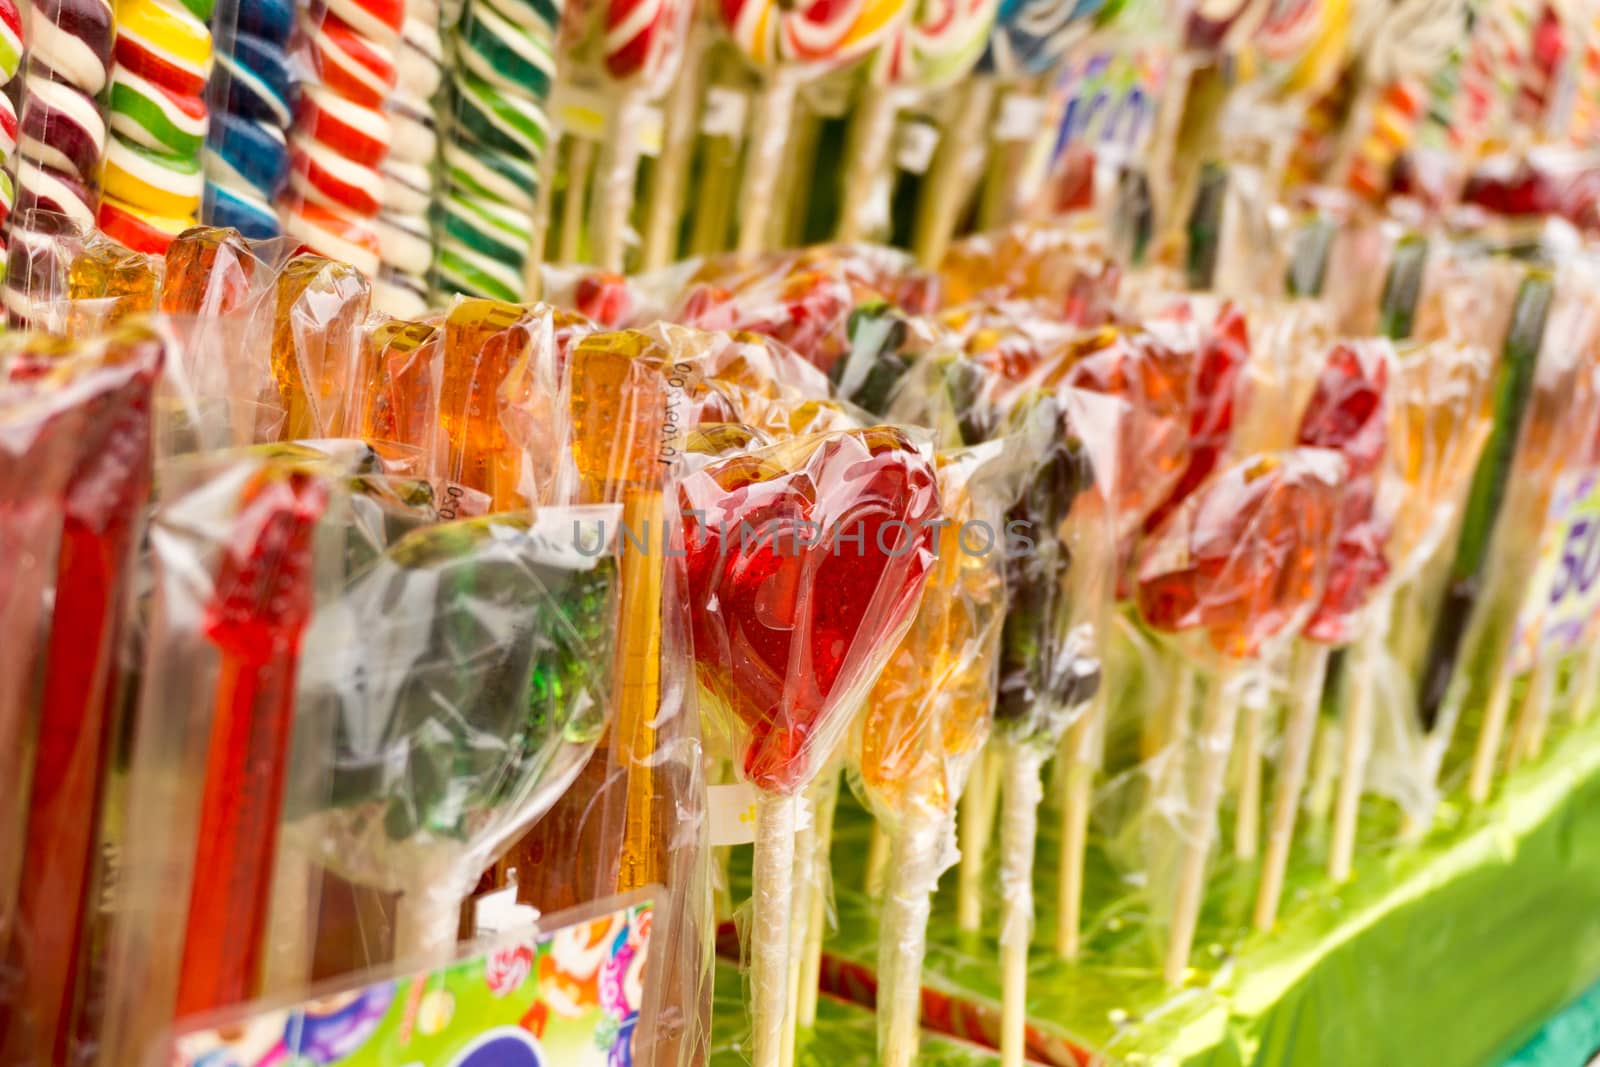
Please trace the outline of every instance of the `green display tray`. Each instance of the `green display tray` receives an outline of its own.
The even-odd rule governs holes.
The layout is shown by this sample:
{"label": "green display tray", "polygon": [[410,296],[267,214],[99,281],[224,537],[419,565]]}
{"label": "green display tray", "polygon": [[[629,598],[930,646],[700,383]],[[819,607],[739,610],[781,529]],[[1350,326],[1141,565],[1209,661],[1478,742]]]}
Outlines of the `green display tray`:
{"label": "green display tray", "polygon": [[[801,1067],[872,1067],[876,1062],[876,1019],[870,1010],[831,996],[824,996],[819,999],[817,1028],[798,1037],[795,1062]],[[749,1062],[749,1053],[740,1046],[748,1037],[748,1022],[743,1003],[743,978],[735,965],[721,959],[716,963],[710,1067],[736,1067]],[[921,1067],[994,1067],[1000,1058],[992,1051],[947,1037],[925,1033],[918,1061]]]}
{"label": "green display tray", "polygon": [[[1278,928],[1271,936],[1247,931],[1256,877],[1254,866],[1221,859],[1201,923],[1190,984],[1176,993],[1165,988],[1158,973],[1158,938],[1143,891],[1123,885],[1097,840],[1089,858],[1085,951],[1080,962],[1068,965],[1051,952],[1057,853],[1054,814],[1043,812],[1035,884],[1039,918],[1029,986],[1029,1057],[1049,1064],[1086,1062],[1315,1067],[1359,1063],[1475,1067],[1499,1062],[1523,1045],[1547,1018],[1600,978],[1600,727],[1561,736],[1539,762],[1502,782],[1493,801],[1476,811],[1448,802],[1422,842],[1400,848],[1393,813],[1374,801],[1364,815],[1355,879],[1338,889],[1322,876],[1325,852],[1315,819],[1297,845]],[[957,930],[952,870],[936,895],[924,981],[924,1023],[991,1042],[997,1030],[1000,990],[992,871],[981,934]],[[876,904],[861,891],[870,821],[847,796],[840,806],[832,858],[839,925],[825,944],[824,987],[870,1002],[876,946]]]}
{"label": "green display tray", "polygon": [[1573,1067],[1600,1059],[1600,985],[1596,985],[1546,1023],[1532,1039],[1503,1063],[1500,1067]]}

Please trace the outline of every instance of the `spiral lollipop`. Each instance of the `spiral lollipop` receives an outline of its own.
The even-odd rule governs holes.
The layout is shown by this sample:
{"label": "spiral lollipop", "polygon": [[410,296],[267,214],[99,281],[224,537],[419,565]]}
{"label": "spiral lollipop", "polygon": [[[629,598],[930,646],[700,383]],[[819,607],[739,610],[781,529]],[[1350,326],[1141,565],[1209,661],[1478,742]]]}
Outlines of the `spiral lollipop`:
{"label": "spiral lollipop", "polygon": [[527,279],[537,257],[532,249],[545,153],[551,136],[546,106],[555,74],[554,46],[562,5],[513,0],[467,0],[460,19],[446,36],[446,53],[456,59],[444,98],[448,116],[442,152],[445,181],[441,211],[442,220],[431,280],[435,297],[455,293],[504,300],[519,300],[530,287]]}
{"label": "spiral lollipop", "polygon": [[1003,510],[998,491],[999,443],[984,448],[941,456],[939,490],[944,509],[935,566],[914,622],[873,687],[855,742],[854,762],[877,819],[893,828],[893,878],[885,893],[879,939],[879,1062],[894,1067],[906,1067],[917,1060],[922,965],[930,903],[946,842],[954,832],[954,807],[988,734],[993,710],[996,661],[1005,608],[1005,582],[999,552],[974,553],[963,537],[982,537],[968,529],[999,529]]}
{"label": "spiral lollipop", "polygon": [[1001,213],[1015,197],[1016,173],[1007,173],[1020,162],[1012,152],[991,152],[987,178],[972,168],[972,144],[985,138],[985,126],[996,113],[996,101],[1019,86],[1050,74],[1060,65],[1068,50],[1085,36],[1103,4],[1101,0],[1000,0],[984,50],[975,65],[978,77],[969,79],[931,165],[931,177],[920,202],[915,242],[919,261],[932,268],[942,259],[968,193],[981,182],[985,186],[980,221],[991,227],[1006,220]]}
{"label": "spiral lollipop", "polygon": [[308,43],[319,84],[305,86],[289,137],[289,200],[280,209],[285,231],[314,252],[349,263],[370,278],[379,273],[381,243],[376,221],[386,197],[380,168],[388,154],[393,130],[384,107],[395,88],[404,4],[395,0],[330,0],[302,12],[301,31]]}
{"label": "spiral lollipop", "polygon": [[[790,440],[767,450],[714,462],[680,483],[691,629],[698,677],[717,708],[724,709],[737,746],[740,774],[759,789],[751,959],[755,1066],[772,1067],[779,1063],[788,984],[797,798],[837,746],[865,689],[913,616],[932,563],[930,523],[939,509],[935,472],[897,430],[880,428]],[[860,536],[862,551],[840,551],[840,538]],[[740,530],[761,530],[759,543],[741,540]],[[795,545],[817,529],[827,541]]]}
{"label": "spiral lollipop", "polygon": [[225,0],[218,18],[217,64],[212,77],[212,98],[220,107],[211,117],[204,162],[205,182],[202,219],[208,225],[236,228],[250,238],[265,239],[282,233],[275,205],[288,173],[289,159],[287,139],[297,104],[298,87],[288,55],[289,43],[294,27],[294,5],[286,0]]}
{"label": "spiral lollipop", "polygon": [[763,72],[766,82],[753,114],[741,194],[737,249],[746,253],[767,246],[776,184],[797,87],[801,80],[838,70],[869,55],[890,40],[910,6],[902,0],[856,0],[840,13],[825,5],[789,7],[766,0],[722,0],[716,9],[729,39],[750,63]]}
{"label": "spiral lollipop", "polygon": [[1237,716],[1238,698],[1233,676],[1239,665],[1260,656],[1266,643],[1295,629],[1323,598],[1325,569],[1335,534],[1344,461],[1336,452],[1304,448],[1250,456],[1223,470],[1172,513],[1142,551],[1138,572],[1138,598],[1142,614],[1156,628],[1170,632],[1199,628],[1221,660],[1199,728],[1203,759],[1196,787],[1186,806],[1203,824],[1184,833],[1164,969],[1168,983],[1178,984],[1186,972],[1205,886],[1205,868]]}
{"label": "spiral lollipop", "polygon": [[594,260],[604,269],[619,270],[623,267],[626,228],[634,191],[639,155],[641,107],[660,96],[677,75],[688,31],[687,22],[694,10],[689,0],[611,0],[595,7],[602,37],[602,65],[606,75],[617,83],[617,101],[598,163],[600,197],[596,216]]}
{"label": "spiral lollipop", "polygon": [[[95,225],[107,132],[106,121],[97,101],[110,79],[114,35],[112,6],[109,0],[75,0],[59,5],[34,0],[27,17],[19,21],[28,27],[27,69],[22,73],[14,122],[11,105],[0,105],[0,143],[15,141],[14,194],[9,181],[1,201],[16,208],[16,215],[6,218],[9,257],[53,257],[50,233],[29,215],[35,210],[63,214],[83,230]],[[29,279],[14,275],[4,291],[12,325],[25,325],[32,311],[32,296],[21,288]]]}
{"label": "spiral lollipop", "polygon": [[207,24],[213,9],[209,0],[186,4],[173,0],[120,0],[116,15],[115,66],[111,75],[111,134],[100,175],[106,199],[100,204],[99,223],[112,237],[139,251],[162,252],[173,237],[196,221],[204,190],[203,147],[207,132],[206,84],[212,68],[213,41]]}
{"label": "spiral lollipop", "polygon": [[443,81],[443,47],[439,32],[439,7],[436,0],[407,0],[402,24],[394,95],[386,102],[390,131],[389,150],[381,165],[384,193],[383,206],[376,222],[382,267],[374,284],[374,303],[378,309],[403,317],[418,318],[427,310],[428,276],[435,255],[430,214],[435,197],[434,165],[439,145],[432,102]]}
{"label": "spiral lollipop", "polygon": [[873,212],[882,210],[872,194],[892,140],[896,110],[893,90],[904,85],[931,93],[949,86],[968,74],[983,54],[1000,0],[940,0],[936,3],[918,4],[873,59],[851,122],[838,235],[842,242],[867,238],[873,228]]}

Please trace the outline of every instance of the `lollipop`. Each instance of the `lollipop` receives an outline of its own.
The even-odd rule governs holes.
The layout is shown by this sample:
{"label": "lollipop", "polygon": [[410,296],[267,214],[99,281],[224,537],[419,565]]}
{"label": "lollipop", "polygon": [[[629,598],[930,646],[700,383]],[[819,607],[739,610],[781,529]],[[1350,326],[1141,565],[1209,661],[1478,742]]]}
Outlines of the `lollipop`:
{"label": "lollipop", "polygon": [[612,0],[599,7],[603,24],[603,65],[606,75],[617,83],[620,93],[598,164],[601,198],[597,217],[595,261],[605,269],[620,270],[623,264],[625,235],[638,165],[643,106],[661,95],[677,75],[693,5],[685,0]]}
{"label": "lollipop", "polygon": [[162,252],[173,236],[196,221],[204,191],[203,148],[207,131],[206,83],[212,67],[213,40],[207,24],[213,11],[209,0],[186,4],[173,0],[119,0],[116,13],[115,63],[110,75],[110,135],[99,176],[105,195],[97,220],[111,236],[141,251]]}
{"label": "lollipop", "polygon": [[[73,1010],[86,944],[83,939],[96,853],[100,786],[106,774],[107,740],[116,729],[117,653],[124,598],[129,587],[138,518],[151,486],[152,401],[163,356],[162,343],[150,329],[131,327],[110,336],[94,349],[73,351],[66,362],[46,369],[36,389],[82,404],[73,460],[66,477],[57,571],[46,648],[40,650],[43,682],[32,750],[31,790],[21,773],[23,840],[8,847],[28,874],[20,880],[9,945],[10,965],[26,975],[0,1045],[7,1062],[65,1063],[73,1027]],[[27,529],[26,509],[17,508],[18,528]],[[31,621],[17,632],[29,635],[36,629]],[[27,587],[19,582],[0,602]]]}
{"label": "lollipop", "polygon": [[893,139],[897,87],[908,86],[927,92],[936,92],[966,76],[984,53],[1000,0],[942,0],[936,3],[916,5],[909,17],[899,22],[893,35],[874,56],[866,74],[867,80],[852,117],[847,148],[847,161],[837,238],[843,241],[862,240],[881,224],[873,215],[888,212],[873,191]]}
{"label": "lollipop", "polygon": [[395,94],[387,101],[389,149],[380,166],[384,187],[384,204],[376,222],[382,267],[374,285],[374,301],[379,309],[409,318],[420,317],[427,309],[428,274],[434,258],[431,212],[436,196],[435,162],[439,143],[432,102],[443,81],[444,52],[439,30],[440,16],[438,0],[409,0],[405,5],[396,70]]}
{"label": "lollipop", "polygon": [[563,5],[511,0],[470,0],[446,37],[446,50],[459,58],[444,95],[449,121],[443,125],[442,161],[445,184],[440,235],[431,283],[436,296],[455,293],[506,300],[518,300],[530,288],[528,276],[537,262],[535,220],[541,195],[543,162],[550,135],[546,105],[555,75],[554,43]]}
{"label": "lollipop", "polygon": [[1385,508],[1380,506],[1378,472],[1387,445],[1388,415],[1386,408],[1391,352],[1377,344],[1359,346],[1339,345],[1330,352],[1297,433],[1297,445],[1334,450],[1345,457],[1348,474],[1337,515],[1332,554],[1327,563],[1326,588],[1304,628],[1305,640],[1297,648],[1291,675],[1292,704],[1285,722],[1282,750],[1254,915],[1256,928],[1269,931],[1275,922],[1326,674],[1330,647],[1349,642],[1356,617],[1389,572],[1385,546],[1391,522]]}
{"label": "lollipop", "polygon": [[1072,565],[1074,553],[1093,549],[1082,529],[1087,520],[1071,516],[1082,495],[1089,504],[1094,473],[1082,441],[1072,434],[1062,398],[1037,393],[1026,399],[1016,418],[1040,456],[1019,499],[1009,510],[1007,530],[1025,530],[1032,543],[1026,550],[1007,552],[1006,581],[1009,600],[1001,640],[995,722],[1002,758],[1001,847],[1002,1062],[1013,1066],[1023,1060],[1027,956],[1033,918],[1032,876],[1042,764],[1054,750],[1072,717],[1098,690],[1100,673],[1093,646],[1092,596],[1087,598]]}
{"label": "lollipop", "polygon": [[906,1067],[917,1059],[922,964],[931,896],[954,825],[954,808],[987,735],[993,710],[996,658],[1005,608],[1004,575],[1000,553],[970,551],[986,529],[991,533],[1001,525],[1003,503],[998,494],[1002,449],[998,442],[977,449],[941,456],[939,492],[945,511],[927,589],[914,621],[871,692],[856,740],[854,762],[877,819],[894,827],[893,881],[885,893],[879,939],[879,1061],[892,1067]]}
{"label": "lollipop", "polygon": [[[1544,271],[1532,270],[1527,273],[1518,294],[1498,373],[1493,428],[1475,470],[1444,600],[1437,613],[1419,686],[1420,713],[1424,726],[1431,727],[1446,709],[1468,623],[1480,594],[1481,577],[1509,482],[1543,344],[1545,329],[1554,297],[1554,280]],[[1480,760],[1470,786],[1475,799],[1486,796],[1490,773]]]}
{"label": "lollipop", "polygon": [[271,351],[272,372],[286,416],[281,439],[291,440],[341,436],[355,428],[344,425],[347,408],[353,390],[361,327],[369,308],[369,284],[355,268],[305,253],[292,258],[278,274]]}
{"label": "lollipop", "polygon": [[329,809],[299,813],[293,839],[316,860],[361,885],[402,891],[395,957],[436,961],[455,941],[460,903],[496,851],[545,812],[577,774],[604,730],[609,699],[617,569],[609,555],[585,555],[570,543],[571,515],[551,508],[537,524],[503,515],[444,523],[406,535],[349,582],[334,606],[319,614],[311,634],[319,654],[306,665],[306,700],[336,746]]}
{"label": "lollipop", "polygon": [[754,1056],[757,1067],[779,1063],[789,972],[789,934],[798,796],[838,743],[865,689],[911,620],[933,561],[930,522],[939,511],[936,477],[930,466],[896,430],[876,428],[796,439],[760,452],[720,460],[685,478],[679,489],[694,652],[699,680],[734,732],[740,773],[759,789],[753,924],[751,930]]}
{"label": "lollipop", "polygon": [[385,183],[378,169],[387,157],[393,131],[384,105],[396,87],[397,61],[405,4],[393,0],[354,0],[305,9],[300,28],[321,83],[305,88],[289,134],[288,186],[293,196],[281,209],[285,232],[301,241],[310,250],[348,263],[370,278],[378,275],[382,245],[376,221],[385,200]]}
{"label": "lollipop", "polygon": [[443,329],[434,323],[390,320],[375,327],[366,335],[364,365],[367,375],[358,404],[360,436],[366,440],[389,441],[417,448],[424,457],[435,456],[442,377]]}
{"label": "lollipop", "polygon": [[[78,309],[92,305],[96,312],[93,325],[103,327],[113,325],[130,316],[151,313],[156,309],[162,261],[153,255],[132,251],[97,233],[90,237],[73,257],[67,271],[68,295]],[[82,331],[86,333],[91,323],[84,321]],[[75,334],[81,332],[75,324],[70,331]]]}
{"label": "lollipop", "polygon": [[729,38],[748,61],[764,73],[765,79],[750,125],[754,133],[747,150],[740,208],[737,248],[744,253],[767,247],[769,222],[774,210],[774,193],[797,86],[804,79],[843,68],[869,54],[889,40],[910,8],[903,0],[864,0],[841,13],[818,6],[788,8],[762,0],[722,0],[717,10]]}
{"label": "lollipop", "polygon": [[1325,450],[1304,448],[1250,456],[1223,470],[1168,517],[1140,554],[1138,596],[1141,613],[1156,628],[1170,632],[1199,628],[1221,661],[1200,726],[1201,766],[1188,809],[1202,824],[1184,835],[1164,971],[1167,982],[1177,984],[1185,975],[1203,895],[1205,869],[1237,714],[1238,696],[1231,679],[1241,662],[1259,657],[1266,642],[1291,631],[1322,600],[1325,568],[1336,532],[1340,484],[1346,472],[1343,457]]}
{"label": "lollipop", "polygon": [[210,118],[204,157],[204,189],[201,216],[206,225],[235,228],[249,238],[273,238],[283,231],[274,206],[287,178],[289,164],[288,137],[297,105],[299,88],[288,50],[294,26],[294,5],[283,0],[225,0],[215,21],[217,62],[212,74],[211,98],[218,106]]}
{"label": "lollipop", "polygon": [[1489,430],[1491,358],[1486,350],[1473,346],[1440,342],[1400,351],[1390,386],[1387,475],[1405,487],[1398,499],[1386,551],[1394,566],[1386,584],[1377,591],[1371,621],[1357,638],[1347,675],[1343,745],[1329,856],[1328,874],[1337,883],[1350,877],[1360,797],[1363,791],[1371,736],[1377,672],[1391,616],[1398,617],[1402,625],[1412,625],[1409,613],[1396,607],[1428,561],[1433,558],[1456,518]]}

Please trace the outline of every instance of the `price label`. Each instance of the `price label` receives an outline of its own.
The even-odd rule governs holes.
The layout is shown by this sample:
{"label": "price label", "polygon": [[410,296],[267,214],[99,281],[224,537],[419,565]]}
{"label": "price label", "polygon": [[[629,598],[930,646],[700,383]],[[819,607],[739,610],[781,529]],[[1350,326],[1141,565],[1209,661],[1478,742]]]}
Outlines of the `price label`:
{"label": "price label", "polygon": [[1003,98],[995,136],[998,140],[1008,142],[1025,142],[1034,140],[1040,133],[1045,111],[1045,101],[1037,97],[1014,93]]}
{"label": "price label", "polygon": [[1578,647],[1589,624],[1600,608],[1600,470],[1568,472],[1559,478],[1552,493],[1534,577],[1518,625],[1512,665],[1519,672],[1529,669],[1540,657],[1562,655]]}
{"label": "price label", "polygon": [[895,151],[896,165],[900,170],[915,174],[922,174],[927,172],[940,140],[938,129],[930,123],[913,120],[901,124],[897,132]]}
{"label": "price label", "polygon": [[606,94],[590,87],[570,82],[558,82],[551,99],[550,110],[564,131],[570,135],[592,141],[604,141],[613,102]]}
{"label": "price label", "polygon": [[700,125],[701,131],[705,136],[739,139],[743,137],[748,107],[748,96],[743,92],[723,86],[713,86],[708,89],[705,95]]}
{"label": "price label", "polygon": [[755,835],[757,798],[758,793],[754,786],[747,783],[712,785],[708,787],[709,840],[713,847],[730,846],[754,843]]}

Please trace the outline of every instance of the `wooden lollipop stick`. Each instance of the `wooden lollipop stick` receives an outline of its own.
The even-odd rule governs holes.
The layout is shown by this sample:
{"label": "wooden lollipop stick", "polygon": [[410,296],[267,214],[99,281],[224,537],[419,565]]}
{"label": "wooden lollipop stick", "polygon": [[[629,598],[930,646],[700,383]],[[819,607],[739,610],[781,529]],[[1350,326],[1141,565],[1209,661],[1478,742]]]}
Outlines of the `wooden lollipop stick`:
{"label": "wooden lollipop stick", "polygon": [[879,971],[880,1059],[884,1067],[910,1067],[917,1062],[920,1029],[921,981],[932,893],[938,877],[940,846],[948,831],[946,816],[915,803],[906,810],[893,846],[894,858],[892,874],[884,896],[881,927],[887,934],[879,939]]}
{"label": "wooden lollipop stick", "polygon": [[892,845],[891,839],[879,822],[874,821],[871,832],[867,862],[865,884],[865,892],[874,899],[881,898],[883,891]]}
{"label": "wooden lollipop stick", "polygon": [[624,94],[611,117],[605,141],[600,151],[596,173],[598,194],[594,199],[594,242],[593,261],[605,271],[619,272],[624,269],[628,225],[635,194],[640,153],[640,128],[644,121],[646,100],[643,93],[636,90]]}
{"label": "wooden lollipop stick", "polygon": [[1238,752],[1239,768],[1239,793],[1234,831],[1234,855],[1241,860],[1254,860],[1258,850],[1261,815],[1263,744],[1265,709],[1259,699],[1246,700],[1243,712]]}
{"label": "wooden lollipop stick", "polygon": [[783,157],[783,147],[789,132],[797,86],[795,73],[780,65],[770,74],[768,84],[758,95],[750,128],[743,184],[741,191],[737,250],[743,254],[758,251],[767,246],[769,223],[774,211],[774,193]]}
{"label": "wooden lollipop stick", "polygon": [[1387,619],[1387,612],[1379,611],[1374,625],[1369,626],[1353,650],[1346,675],[1347,693],[1342,754],[1335,805],[1328,871],[1330,879],[1337,884],[1347,881],[1351,875],[1360,801],[1365,785],[1366,767],[1372,739],[1377,662],[1382,653],[1386,628],[1379,620]]}
{"label": "wooden lollipop stick", "polygon": [[753,896],[750,950],[753,1067],[780,1067],[789,987],[790,931],[794,893],[793,874],[799,807],[804,801],[799,797],[762,793],[757,801],[757,821],[753,868]]}
{"label": "wooden lollipop stick", "polygon": [[583,224],[595,154],[595,145],[586,138],[575,136],[569,140],[566,192],[563,199],[558,254],[561,263],[573,263],[578,261],[580,255]]}
{"label": "wooden lollipop stick", "polygon": [[448,961],[458,941],[461,904],[468,892],[447,885],[433,884],[427,892],[405,893],[398,898],[396,906],[394,955],[396,960],[426,970]]}
{"label": "wooden lollipop stick", "polygon": [[991,834],[1000,784],[999,759],[995,744],[990,744],[976,762],[968,787],[961,800],[959,831],[960,866],[958,873],[958,924],[963,931],[975,932],[980,928],[982,917],[981,893],[984,851]]}
{"label": "wooden lollipop stick", "polygon": [[1549,656],[1537,660],[1530,676],[1506,752],[1504,772],[1508,774],[1521,764],[1535,757],[1542,749],[1545,726],[1553,696],[1555,672]]}
{"label": "wooden lollipop stick", "polygon": [[1572,717],[1577,724],[1586,723],[1592,715],[1600,687],[1600,641],[1591,641],[1586,647],[1579,665],[1571,679],[1568,692]]}
{"label": "wooden lollipop stick", "polygon": [[[786,977],[786,1004],[779,1063],[781,1067],[792,1067],[795,1061],[802,966],[815,877],[815,822],[802,819],[795,838],[792,874],[793,893],[790,922],[784,934],[789,940],[788,967]],[[812,807],[807,799],[806,808]]]}
{"label": "wooden lollipop stick", "polygon": [[1213,838],[1238,712],[1238,694],[1232,678],[1232,667],[1224,666],[1210,685],[1200,727],[1200,765],[1191,813],[1195,823],[1182,846],[1176,894],[1164,967],[1164,979],[1171,985],[1180,984],[1186,973],[1204,896],[1206,862]]}
{"label": "wooden lollipop stick", "polygon": [[929,175],[919,203],[914,249],[917,260],[925,268],[934,269],[942,260],[958,224],[962,208],[970,197],[984,166],[984,128],[993,110],[995,91],[991,79],[976,77],[959,90],[954,114],[944,131],[930,166]]}
{"label": "wooden lollipop stick", "polygon": [[816,824],[813,840],[813,859],[808,891],[810,895],[803,955],[801,962],[797,1021],[800,1026],[811,1027],[815,1025],[819,995],[820,961],[826,923],[826,904],[830,888],[828,881],[831,868],[831,846],[841,773],[837,765],[833,771],[824,773],[819,779],[813,804]]}
{"label": "wooden lollipop stick", "polygon": [[647,272],[661,268],[676,258],[679,227],[683,210],[684,190],[697,127],[697,108],[702,85],[702,69],[708,38],[697,21],[690,29],[681,68],[665,101],[662,149],[650,179],[641,253],[641,270]]}
{"label": "wooden lollipop stick", "polygon": [[881,85],[868,84],[858,99],[849,130],[843,204],[836,237],[842,241],[860,241],[874,236],[872,210],[876,202],[872,195],[873,187],[882,175],[893,135],[896,114],[895,95]]}
{"label": "wooden lollipop stick", "polygon": [[1000,1046],[1002,1067],[1022,1067],[1025,1053],[1027,970],[1033,919],[1032,881],[1037,828],[1037,811],[1042,797],[1041,756],[1029,746],[1006,744],[1002,787],[1001,840],[1001,886],[1002,892],[1000,945],[1002,962],[1002,1016]]}
{"label": "wooden lollipop stick", "polygon": [[1076,959],[1080,950],[1084,877],[1093,782],[1096,761],[1089,749],[1100,728],[1108,693],[1103,686],[1090,704],[1068,730],[1057,757],[1058,765],[1064,778],[1061,800],[1061,831],[1055,947],[1058,955],[1067,960]]}
{"label": "wooden lollipop stick", "polygon": [[1276,921],[1292,844],[1294,827],[1306,778],[1330,649],[1320,643],[1302,642],[1296,650],[1292,670],[1293,682],[1271,812],[1271,820],[1255,906],[1254,921],[1257,929],[1270,930]]}
{"label": "wooden lollipop stick", "polygon": [[1504,669],[1496,672],[1478,738],[1468,784],[1468,797],[1474,803],[1481,803],[1487,800],[1492,786],[1494,767],[1507,724],[1514,672]]}

